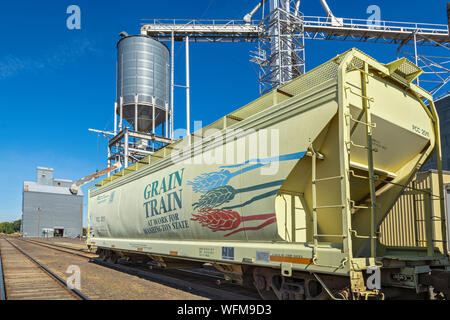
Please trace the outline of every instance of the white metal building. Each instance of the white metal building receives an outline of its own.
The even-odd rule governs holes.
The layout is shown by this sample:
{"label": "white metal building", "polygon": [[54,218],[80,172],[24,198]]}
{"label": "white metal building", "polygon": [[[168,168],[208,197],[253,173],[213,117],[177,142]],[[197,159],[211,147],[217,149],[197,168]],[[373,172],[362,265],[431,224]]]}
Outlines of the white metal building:
{"label": "white metal building", "polygon": [[52,168],[37,167],[37,177],[36,182],[25,181],[23,189],[22,216],[21,234],[25,237],[51,237],[55,236],[76,237],[82,234],[83,204],[83,195],[81,189],[77,195],[72,194],[69,189],[72,184],[72,180],[58,179],[54,179]]}

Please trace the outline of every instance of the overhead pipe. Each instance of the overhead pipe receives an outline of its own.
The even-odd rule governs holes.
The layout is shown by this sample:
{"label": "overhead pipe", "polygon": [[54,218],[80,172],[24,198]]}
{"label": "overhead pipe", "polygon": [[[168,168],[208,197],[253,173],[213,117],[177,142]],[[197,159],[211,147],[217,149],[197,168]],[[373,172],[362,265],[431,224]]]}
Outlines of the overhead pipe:
{"label": "overhead pipe", "polygon": [[91,174],[73,183],[69,189],[71,193],[75,195],[78,194],[80,187],[101,176],[107,174],[111,173],[110,172],[121,168],[122,165],[119,162],[112,165],[105,169]]}
{"label": "overhead pipe", "polygon": [[333,14],[331,10],[326,1],[327,0],[320,0],[320,1],[322,5],[322,6],[326,12],[329,17],[336,18]]}
{"label": "overhead pipe", "polygon": [[295,5],[295,9],[294,14],[295,17],[298,17],[299,14],[300,0],[298,0]]}
{"label": "overhead pipe", "polygon": [[255,13],[265,4],[266,0],[261,0],[255,8],[249,13],[244,16],[243,20],[246,24],[250,24]]}
{"label": "overhead pipe", "polygon": [[327,0],[320,0],[323,7],[327,14],[327,18],[331,18],[331,25],[334,26],[343,26],[343,19],[341,18],[337,18],[332,12],[326,1]]}

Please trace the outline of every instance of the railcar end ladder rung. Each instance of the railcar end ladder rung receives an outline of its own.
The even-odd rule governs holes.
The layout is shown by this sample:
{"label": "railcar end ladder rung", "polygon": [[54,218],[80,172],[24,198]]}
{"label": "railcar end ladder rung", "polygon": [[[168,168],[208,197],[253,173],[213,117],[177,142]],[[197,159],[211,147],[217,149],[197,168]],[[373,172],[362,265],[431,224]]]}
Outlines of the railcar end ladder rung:
{"label": "railcar end ladder rung", "polygon": [[352,208],[363,209],[368,209],[371,207],[367,206],[360,206],[355,204],[357,203],[353,200],[350,200],[351,206]]}
{"label": "railcar end ladder rung", "polygon": [[314,208],[313,209],[313,210],[322,209],[338,208],[345,208],[345,205],[341,205],[343,204],[339,205],[335,205],[323,206],[318,206]]}
{"label": "railcar end ladder rung", "polygon": [[[371,236],[367,236],[359,235],[358,234],[357,230],[349,230],[349,232],[353,233],[353,234],[355,238],[366,239],[371,239]],[[375,235],[374,239],[378,239],[380,237],[376,236]],[[376,232],[376,234],[380,234],[380,232]]]}
{"label": "railcar end ladder rung", "polygon": [[[353,177],[362,179],[369,180],[369,177],[358,175],[356,174],[354,170],[348,170],[348,171]],[[379,176],[378,175],[374,175],[374,179],[377,180],[379,180]]]}
{"label": "railcar end ladder rung", "polygon": [[[352,141],[346,141],[346,144],[349,145],[356,147],[365,149],[370,150],[367,146],[357,144]],[[372,150],[371,148],[371,151],[376,152],[378,152],[378,149],[377,148],[373,148]]]}
{"label": "railcar end ladder rung", "polygon": [[362,124],[363,125],[368,126],[374,128],[376,128],[376,123],[371,122],[369,123],[355,119],[356,118],[353,118],[351,114],[348,113],[344,115],[349,118],[351,121]]}
{"label": "railcar end ladder rung", "polygon": [[335,176],[331,177],[323,178],[312,180],[312,182],[313,184],[317,182],[327,181],[332,180],[338,179],[342,179],[345,178],[341,175],[342,176]]}
{"label": "railcar end ladder rung", "polygon": [[326,237],[342,238],[346,238],[348,236],[344,235],[334,235],[320,234],[320,235],[318,234],[314,236],[315,238]]}
{"label": "railcar end ladder rung", "polygon": [[356,95],[371,102],[375,102],[375,101],[374,97],[368,97],[353,91],[351,87],[347,86],[345,86],[345,90],[348,90],[355,95]]}

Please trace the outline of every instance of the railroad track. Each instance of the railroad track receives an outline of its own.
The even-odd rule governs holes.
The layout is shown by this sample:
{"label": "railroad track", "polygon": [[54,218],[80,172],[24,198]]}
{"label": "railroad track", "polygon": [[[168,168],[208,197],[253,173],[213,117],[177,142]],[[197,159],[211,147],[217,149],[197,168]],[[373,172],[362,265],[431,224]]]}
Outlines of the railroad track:
{"label": "railroad track", "polygon": [[1,301],[6,300],[5,285],[4,281],[3,268],[2,258],[1,247],[0,250],[0,299]]}
{"label": "railroad track", "polygon": [[22,241],[34,244],[52,249],[58,251],[67,253],[78,256],[83,258],[92,259],[98,258],[98,255],[93,253],[89,253],[81,249],[70,248],[70,247],[59,245],[41,242],[41,241],[32,240],[28,239],[18,238],[21,242]]}
{"label": "railroad track", "polygon": [[68,249],[79,252],[88,253],[93,253],[87,247],[83,249],[71,247],[72,246],[65,246],[60,244],[56,244],[52,242],[46,241],[37,240],[33,238],[26,238],[28,239],[22,238],[18,238],[25,241],[33,241],[39,243],[45,244],[64,249]]}
{"label": "railroad track", "polygon": [[69,288],[64,280],[57,275],[14,243],[6,238],[0,238],[1,255],[2,259],[0,268],[2,279],[2,299],[11,300],[88,300],[88,298],[81,292],[74,288]]}
{"label": "railroad track", "polygon": [[97,254],[87,253],[81,249],[76,249],[65,246],[41,242],[41,241],[20,238],[20,240],[31,244],[87,259],[96,264],[100,265],[122,272],[142,277],[163,284],[180,288],[183,290],[194,291],[201,293],[206,293],[218,299],[243,300],[251,300],[260,299],[256,290],[242,287],[235,284],[228,283],[222,275],[218,272],[213,272],[209,270],[169,269],[162,270],[156,269],[149,270],[148,266],[137,265],[125,262],[114,263],[107,261],[102,261]]}

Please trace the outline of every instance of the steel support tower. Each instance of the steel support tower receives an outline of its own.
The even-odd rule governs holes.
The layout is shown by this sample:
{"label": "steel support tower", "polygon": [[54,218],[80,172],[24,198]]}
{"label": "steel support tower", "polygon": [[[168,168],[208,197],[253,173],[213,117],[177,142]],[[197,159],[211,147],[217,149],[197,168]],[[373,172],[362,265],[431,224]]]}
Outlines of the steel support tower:
{"label": "steel support tower", "polygon": [[[305,40],[326,40],[349,41],[392,44],[398,48],[413,47],[412,54],[397,50],[401,54],[408,57],[419,66],[425,69],[425,73],[434,78],[422,84],[433,94],[438,94],[450,80],[450,41],[448,25],[438,24],[385,21],[370,21],[363,19],[335,18],[325,1],[321,0],[327,15],[326,17],[306,16],[300,11],[300,1],[286,0],[263,0],[242,20],[232,20],[158,19],[145,20],[140,32],[162,41],[172,41],[211,42],[257,42],[257,47],[251,53],[251,60],[260,66],[259,78],[261,94],[276,88],[306,71]],[[434,48],[426,53],[421,53],[419,49],[425,47]],[[251,19],[259,10],[262,14],[259,20]]]}

